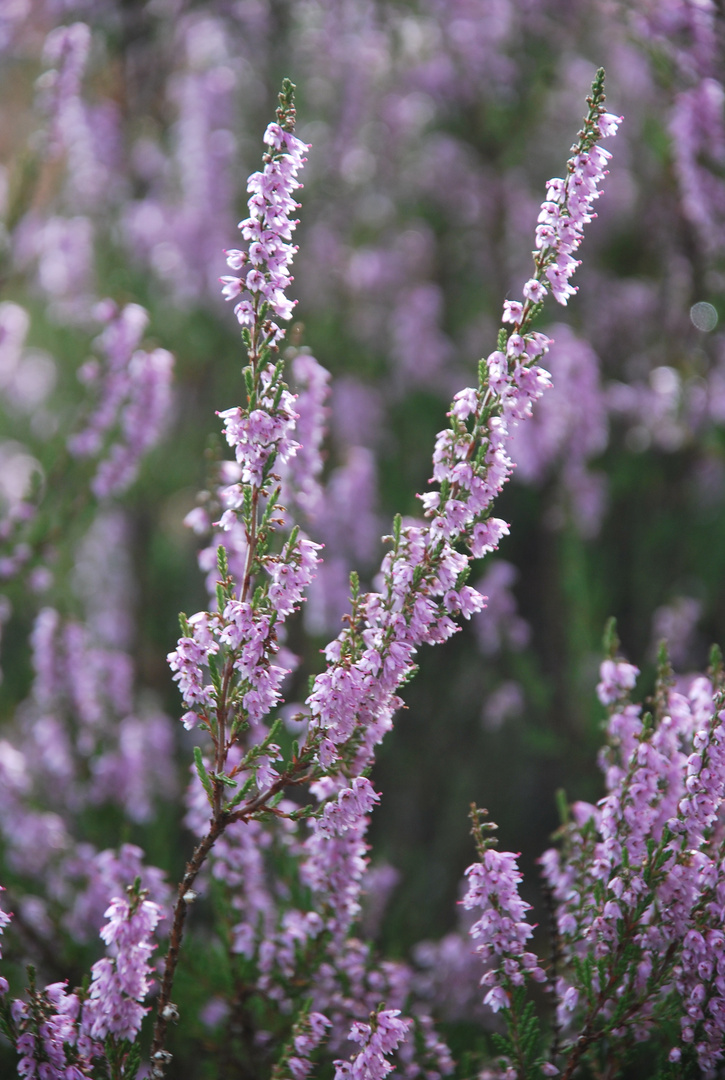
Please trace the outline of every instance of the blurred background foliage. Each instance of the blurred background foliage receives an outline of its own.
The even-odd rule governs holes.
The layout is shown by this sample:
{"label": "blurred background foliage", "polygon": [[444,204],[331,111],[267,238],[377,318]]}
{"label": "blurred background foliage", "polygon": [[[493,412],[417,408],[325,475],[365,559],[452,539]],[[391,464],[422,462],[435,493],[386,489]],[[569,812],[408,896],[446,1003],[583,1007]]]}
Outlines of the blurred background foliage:
{"label": "blurred background foliage", "polygon": [[[218,281],[245,207],[245,177],[258,166],[262,136],[283,74],[298,84],[298,134],[311,145],[304,183],[293,294],[300,299],[289,340],[311,352],[333,375],[325,456],[326,515],[311,527],[329,562],[288,644],[304,658],[286,697],[298,700],[343,612],[347,573],[354,565],[371,585],[382,550],[377,539],[397,510],[414,516],[430,471],[430,452],[452,393],[472,380],[478,358],[493,349],[503,299],[521,295],[545,181],[563,168],[595,67],[607,67],[608,107],[624,116],[603,198],[583,245],[578,294],[565,309],[548,305],[539,326],[558,341],[550,356],[555,386],[514,446],[518,471],[497,504],[512,533],[472,574],[490,598],[488,610],[422,664],[372,778],[384,797],[372,823],[373,863],[388,862],[400,872],[380,934],[393,956],[454,926],[462,872],[472,857],[467,815],[471,800],[489,808],[505,849],[522,850],[529,898],[541,912],[534,861],[557,824],[554,791],[595,802],[601,790],[596,758],[604,714],[594,695],[604,621],[615,614],[625,655],[642,668],[641,691],[651,690],[656,642],[667,635],[678,678],[705,667],[709,642],[725,642],[725,345],[724,337],[725,153],[722,76],[723,15],[715,3],[678,0],[241,0],[13,0],[0,11],[2,286],[0,313],[0,493],[7,514],[43,489],[28,560],[16,567],[14,526],[6,531],[0,714],[9,733],[31,692],[30,630],[38,611],[49,605],[71,619],[88,615],[73,567],[88,525],[111,504],[87,494],[94,463],[68,457],[67,439],[88,408],[78,374],[99,331],[98,301],[141,304],[150,314],[143,347],[168,349],[175,357],[173,402],[163,433],[128,490],[112,501],[126,534],[115,568],[123,576],[137,695],[175,719],[181,709],[164,659],[177,637],[177,613],[206,606],[195,535],[182,524],[223,450],[217,411],[238,403],[243,356],[233,313],[220,299]],[[79,815],[81,835],[101,847],[133,840],[174,880],[191,845],[172,803],[160,798],[151,817],[130,821],[113,805]],[[87,55],[47,44],[54,27],[88,25]],[[176,784],[186,775],[190,743],[174,723]],[[27,331],[18,337],[17,307],[27,313]],[[102,594],[111,567],[92,586]]]}

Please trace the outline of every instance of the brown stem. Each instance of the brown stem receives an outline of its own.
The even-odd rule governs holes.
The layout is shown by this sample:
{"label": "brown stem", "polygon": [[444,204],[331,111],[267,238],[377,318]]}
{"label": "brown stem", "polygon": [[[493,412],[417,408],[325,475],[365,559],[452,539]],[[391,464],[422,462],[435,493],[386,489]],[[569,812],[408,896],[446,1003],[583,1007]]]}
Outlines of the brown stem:
{"label": "brown stem", "polygon": [[[578,1065],[581,1058],[590,1045],[603,1036],[606,1032],[594,1030],[594,1023],[598,1014],[617,985],[617,970],[615,964],[606,987],[601,991],[597,1000],[591,1011],[584,1028],[578,1039],[561,1080],[569,1080]],[[649,995],[646,991],[643,996],[634,1001],[621,1019],[621,1025],[625,1024],[638,1013],[647,1000]],[[677,946],[673,941],[668,948],[656,973],[660,977],[664,974],[675,953]],[[631,933],[626,934],[622,949]]]}
{"label": "brown stem", "polygon": [[211,849],[230,821],[230,816],[223,812],[212,820],[209,831],[197,846],[185,869],[185,873],[179,884],[171,931],[168,951],[165,960],[164,974],[156,1007],[157,1013],[151,1050],[151,1059],[155,1067],[154,1075],[163,1077],[163,1058],[157,1058],[163,1051],[169,1019],[165,1014],[171,1002],[171,992],[179,955],[188,905],[192,898],[188,895]]}
{"label": "brown stem", "polygon": [[553,890],[546,880],[542,886],[549,922],[549,930],[551,943],[550,970],[549,980],[554,999],[554,1010],[552,1024],[552,1035],[550,1055],[553,1064],[560,1051],[561,1026],[558,1020],[558,1005],[557,976],[562,957],[562,948],[557,919],[554,895]]}
{"label": "brown stem", "polygon": [[270,787],[247,802],[237,811],[221,811],[212,819],[208,833],[199,843],[186,867],[184,876],[179,884],[168,949],[165,960],[164,974],[156,1007],[157,1012],[151,1049],[153,1077],[163,1077],[165,1062],[164,1044],[171,1014],[165,1015],[167,1007],[171,1005],[171,994],[180,951],[188,905],[193,898],[188,895],[213,846],[228,825],[234,822],[248,820],[259,811],[276,795],[287,787],[301,784],[310,779],[307,761],[297,759]]}

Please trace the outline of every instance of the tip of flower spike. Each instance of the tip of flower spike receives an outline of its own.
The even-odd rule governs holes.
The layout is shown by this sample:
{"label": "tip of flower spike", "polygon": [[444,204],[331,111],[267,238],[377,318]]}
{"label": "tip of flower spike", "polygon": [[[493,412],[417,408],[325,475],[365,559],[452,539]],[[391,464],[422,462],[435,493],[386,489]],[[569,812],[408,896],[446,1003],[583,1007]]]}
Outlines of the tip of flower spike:
{"label": "tip of flower spike", "polygon": [[597,71],[591,87],[590,95],[587,99],[588,104],[593,108],[601,106],[605,98],[604,92],[605,76],[605,69],[601,66]]}
{"label": "tip of flower spike", "polygon": [[283,77],[282,88],[278,96],[279,100],[279,106],[276,111],[277,120],[281,128],[291,134],[294,130],[296,117],[295,100],[296,85],[287,77]]}

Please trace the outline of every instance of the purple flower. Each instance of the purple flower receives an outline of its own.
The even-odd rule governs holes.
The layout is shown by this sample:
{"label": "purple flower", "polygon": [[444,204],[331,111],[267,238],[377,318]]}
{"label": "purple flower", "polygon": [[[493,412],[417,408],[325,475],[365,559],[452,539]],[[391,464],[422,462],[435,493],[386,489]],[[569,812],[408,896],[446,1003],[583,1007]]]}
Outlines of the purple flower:
{"label": "purple flower", "polygon": [[717,170],[703,165],[703,158],[708,158],[721,168],[725,162],[725,123],[723,119],[725,92],[721,81],[715,78],[704,78],[694,88],[681,92],[677,97],[670,122],[677,176],[681,189],[683,211],[697,231],[702,246],[708,251],[720,250],[725,239],[725,185]]}
{"label": "purple flower", "polygon": [[522,876],[518,869],[515,855],[489,848],[482,853],[481,861],[470,866],[465,873],[469,879],[468,890],[462,902],[466,909],[480,908],[483,912],[470,928],[469,933],[476,940],[481,940],[475,949],[485,963],[494,962],[497,966],[489,968],[481,982],[490,988],[484,998],[484,1003],[495,1012],[510,1005],[510,988],[523,984],[525,974],[540,982],[546,978],[534,954],[525,951],[525,943],[533,935],[533,927],[526,922],[524,916],[531,906],[519,898],[518,889]]}
{"label": "purple flower", "polygon": [[[276,124],[270,124],[263,139],[272,151],[265,155],[264,171],[251,174],[248,183],[250,216],[238,223],[243,237],[251,243],[247,257],[253,266],[242,278],[224,277],[222,292],[226,300],[235,299],[245,288],[251,295],[251,301],[241,301],[234,310],[242,326],[253,326],[257,320],[262,296],[279,318],[286,320],[291,317],[295,302],[288,300],[284,291],[292,280],[288,271],[297,248],[288,242],[297,224],[290,216],[299,206],[292,196],[301,186],[296,177],[305,160],[304,153],[308,147],[289,131]],[[231,268],[242,270],[246,261],[244,253],[235,250],[228,253],[227,261]],[[266,335],[270,341],[277,341],[282,333],[277,327]]]}
{"label": "purple flower", "polygon": [[312,1068],[311,1055],[327,1035],[331,1022],[324,1014],[316,1011],[308,1012],[304,1011],[294,1025],[291,1041],[295,1052],[284,1058],[275,1068],[275,1076],[282,1080],[305,1080]]}
{"label": "purple flower", "polygon": [[627,694],[629,690],[634,688],[639,669],[628,663],[621,661],[605,660],[602,664],[600,670],[601,681],[597,686],[597,694],[602,704],[609,705],[615,703]]}
{"label": "purple flower", "polygon": [[[112,303],[106,307],[98,306],[97,313],[107,324],[95,344],[105,354],[106,364],[102,376],[93,378],[98,382],[96,407],[82,430],[71,436],[67,444],[73,456],[100,458],[96,474],[91,483],[92,490],[99,499],[125,491],[136,477],[141,459],[158,442],[169,415],[173,356],[162,348],[148,353],[137,348],[148,321],[148,315],[139,305],[129,304],[119,314]],[[121,429],[113,441],[112,432],[117,428]]]}
{"label": "purple flower", "polygon": [[81,1080],[92,1075],[93,1064],[91,1058],[100,1056],[102,1050],[82,1035],[79,1027],[80,999],[74,994],[68,994],[66,981],[47,985],[40,993],[32,983],[28,1002],[16,1000],[10,1005],[17,1036],[15,1044],[19,1057],[17,1075],[40,1080]]}
{"label": "purple flower", "polygon": [[[554,178],[547,183],[547,198],[542,205],[538,220],[539,224],[536,231],[536,247],[544,258],[540,264],[556,300],[564,306],[577,289],[568,282],[579,262],[571,256],[581,243],[583,228],[592,218],[592,203],[599,195],[598,185],[606,174],[606,166],[611,157],[610,153],[593,141],[578,145],[576,154],[568,161],[566,179]],[[615,135],[622,118],[606,113],[600,113],[594,121],[590,113],[587,124],[596,123],[590,129],[590,139]],[[531,293],[532,283],[528,282],[527,287]]]}
{"label": "purple flower", "polygon": [[401,1010],[389,1009],[372,1014],[370,1023],[354,1022],[351,1028],[349,1038],[361,1045],[361,1050],[348,1062],[338,1060],[334,1063],[336,1068],[335,1080],[346,1078],[353,1080],[382,1080],[392,1071],[393,1066],[387,1059],[387,1055],[391,1054],[407,1036],[412,1021],[404,1018],[399,1020]]}
{"label": "purple flower", "polygon": [[103,1041],[109,1035],[118,1040],[127,1039],[133,1043],[140,1028],[143,1017],[148,1010],[143,1004],[150,988],[149,977],[153,970],[147,963],[156,946],[149,940],[164,914],[158,904],[145,898],[142,892],[125,899],[115,897],[104,915],[108,922],[101,932],[101,937],[111,949],[112,955],[95,963],[92,968],[92,980],[89,995],[83,1007],[82,1020],[83,1031],[95,1040]]}

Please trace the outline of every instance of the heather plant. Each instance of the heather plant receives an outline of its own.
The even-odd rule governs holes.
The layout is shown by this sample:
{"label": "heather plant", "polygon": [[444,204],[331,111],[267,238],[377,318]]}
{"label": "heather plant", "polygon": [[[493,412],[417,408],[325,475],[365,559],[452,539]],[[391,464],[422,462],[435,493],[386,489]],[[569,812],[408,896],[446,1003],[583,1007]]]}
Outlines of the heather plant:
{"label": "heather plant", "polygon": [[[339,1052],[348,1040],[362,1047],[347,1060],[335,1059],[336,1075],[386,1076],[396,1049],[407,1075],[449,1073],[454,1063],[415,997],[406,965],[382,963],[351,934],[359,911],[369,815],[379,797],[367,777],[376,746],[391,726],[400,688],[415,672],[413,659],[420,645],[444,642],[456,629],[452,616],[469,617],[484,606],[483,596],[466,584],[469,556],[481,557],[496,547],[509,526],[489,511],[512,467],[505,448],[510,426],[526,419],[550,378],[538,363],[551,341],[531,325],[549,291],[564,306],[575,291],[569,282],[609,155],[598,143],[616,131],[619,119],[603,110],[603,71],[599,71],[588,100],[589,110],[563,178],[550,180],[537,227],[533,276],[524,284],[522,301],[505,301],[497,348],[480,364],[478,387],[457,392],[449,414],[452,426],[438,435],[433,460],[433,491],[420,497],[426,518],[419,522],[396,518],[381,570],[381,591],[362,594],[355,574],[345,628],[326,649],[327,669],[313,681],[303,711],[294,716],[305,738],[283,747],[280,719],[266,720],[280,703],[282,681],[290,672],[279,663],[286,619],[297,609],[318,564],[320,547],[302,534],[284,503],[309,494],[319,470],[312,433],[305,470],[287,468],[297,452],[295,400],[286,386],[278,347],[294,305],[288,298],[296,190],[306,147],[295,134],[293,87],[286,81],[275,121],[265,132],[264,168],[249,178],[249,216],[239,224],[248,248],[228,250],[227,263],[238,275],[222,277],[224,297],[233,300],[249,362],[243,373],[247,405],[220,413],[236,461],[220,464],[218,573],[212,608],[182,620],[183,635],[168,660],[187,708],[182,723],[210,740],[194,747],[195,777],[189,792],[189,823],[201,836],[179,884],[155,1012],[150,1075],[163,1076],[173,1056],[166,1047],[168,1026],[181,1018],[172,995],[197,879],[209,860],[231,912],[229,958],[244,957],[246,1015],[257,997],[254,1036],[242,1053],[247,1069],[273,1068],[273,1075],[307,1076],[322,1043]],[[164,914],[137,877],[124,898],[113,895],[101,934],[112,954],[93,964],[91,984],[70,995],[57,982],[38,992],[32,973],[27,998],[10,1001],[10,985],[4,985],[4,1032],[18,1052],[21,1074],[135,1076],[140,1062],[136,1041],[146,1007],[154,933]],[[474,814],[480,861],[471,867],[464,906],[484,909],[469,930],[487,967],[485,1004],[507,1015],[509,1035],[500,1044],[516,1075],[555,1074],[564,1049],[555,1041],[550,1062],[538,1050],[534,1017],[518,992],[526,976],[542,981],[548,977],[526,945],[533,931],[526,921],[514,856],[494,851]],[[591,1002],[598,991],[596,1015],[622,987],[619,967],[603,989],[584,962],[577,974]],[[636,669],[611,662],[601,699],[616,700]],[[263,862],[282,834],[288,873],[277,886]],[[109,397],[102,395],[99,413],[72,449],[97,448]],[[594,1037],[590,1015],[565,1068],[570,1074]],[[646,1025],[648,996],[624,1015]],[[316,800],[311,804],[284,797],[304,784]],[[275,1065],[267,1040],[285,1044],[285,1027],[289,1041]],[[625,816],[611,830],[620,839]]]}
{"label": "heather plant", "polygon": [[[673,1076],[716,1075],[724,1053],[720,1019],[720,977],[722,840],[719,822],[723,791],[719,762],[722,737],[722,659],[716,648],[708,677],[695,678],[687,695],[675,692],[666,649],[662,649],[652,712],[644,712],[629,699],[639,670],[616,655],[618,643],[612,623],[607,632],[608,659],[602,664],[598,696],[608,708],[607,744],[599,759],[605,774],[607,794],[596,806],[578,801],[569,808],[563,799],[559,847],[548,850],[540,859],[553,907],[552,952],[548,974],[524,948],[532,934],[518,890],[521,879],[513,854],[496,852],[489,831],[495,828],[474,809],[473,817],[480,862],[471,867],[464,906],[484,910],[470,932],[483,941],[476,949],[492,965],[483,979],[490,1007],[505,1014],[507,1033],[495,1039],[513,1075],[572,1075],[585,1064],[617,1075],[633,1056],[649,1074]],[[535,1058],[540,1049],[538,1025],[523,989],[524,975],[549,982],[556,1006],[548,1063]]]}
{"label": "heather plant", "polygon": [[[407,788],[380,744],[402,699],[402,685],[413,713],[420,644],[443,643],[463,616],[488,660],[486,731],[507,742],[538,734],[530,718],[551,690],[531,659],[542,642],[572,670],[587,653],[584,604],[598,564],[585,540],[599,535],[604,550],[614,547],[607,532],[607,482],[596,456],[615,453],[611,497],[621,498],[634,459],[680,469],[677,483],[697,491],[691,521],[718,506],[719,16],[708,4],[632,7],[624,32],[609,10],[575,11],[563,30],[556,5],[221,5],[181,12],[178,20],[114,5],[2,13],[2,48],[47,69],[34,90],[27,152],[9,172],[5,204],[7,300],[0,311],[0,376],[9,438],[2,445],[7,712],[20,701],[0,747],[3,883],[7,886],[5,1024],[20,1075],[132,1076],[153,1041],[146,1069],[158,1075],[571,1075],[626,1067],[683,1076],[718,1068],[716,662],[709,683],[678,684],[690,730],[663,661],[651,721],[623,699],[635,678],[613,647],[602,674],[601,700],[621,713],[636,734],[637,762],[623,755],[619,712],[609,720],[610,764],[615,759],[632,774],[589,820],[580,801],[564,814],[560,854],[543,859],[555,928],[552,955],[528,921],[512,854],[498,853],[474,816],[480,861],[470,869],[459,929],[400,960],[414,927],[385,961],[371,941],[379,895],[395,886],[391,867],[368,867],[368,827]],[[158,502],[167,519],[190,509],[194,438],[175,440],[173,454],[154,449],[170,424],[190,423],[192,397],[216,409],[233,461],[216,441],[206,448],[208,479],[186,522],[205,540],[199,560],[209,590],[169,659],[183,699],[184,732],[166,714],[178,710],[155,660],[172,633],[137,622],[164,577],[146,522]],[[579,81],[569,52],[604,23],[617,78],[625,84],[625,147],[569,326],[537,323],[549,292],[566,307],[582,225],[588,222],[617,117],[598,122],[599,86],[568,170],[539,211],[533,181],[549,153],[535,130],[557,133]],[[530,606],[540,568],[520,547],[488,560],[475,590],[464,579],[510,528],[489,504],[516,464],[545,507],[545,536],[561,536],[567,583],[562,635],[542,633]],[[238,249],[228,245],[240,157],[268,98],[261,77],[286,40],[313,74],[305,110],[325,118],[296,132],[289,90],[268,130]],[[689,579],[658,592],[656,559],[635,579],[620,565],[606,606],[647,596],[684,667],[694,655],[692,630],[718,604]],[[244,404],[232,379],[194,378],[190,359],[210,324],[221,273],[247,348]],[[478,386],[457,393],[436,441],[433,490],[422,496],[423,517],[412,496],[428,475],[390,467],[395,450],[424,443],[443,395],[464,381],[458,356],[496,339],[500,298],[527,278],[520,300],[506,300],[496,349],[481,363]],[[288,296],[296,194],[307,139],[313,143],[296,271],[307,326],[282,324],[293,314]],[[647,186],[647,238],[639,246],[665,268],[657,284],[643,255],[632,271],[622,234],[637,185]],[[184,872],[180,855],[175,761],[195,758],[185,824],[198,839]],[[407,512],[396,518],[378,576],[379,499]],[[444,656],[446,713],[457,714],[466,681]],[[571,678],[548,712],[573,717],[585,693]],[[523,495],[505,494],[501,514],[515,522],[509,545],[531,513]],[[325,648],[326,670],[305,689],[316,649],[344,615],[344,631]],[[670,188],[647,156],[672,133]],[[563,94],[544,88],[547,64],[557,62]],[[213,336],[207,375],[231,347]],[[524,982],[542,980],[551,996],[524,999]],[[435,806],[433,787],[420,771],[421,806]],[[176,352],[182,392],[172,397],[170,351]],[[14,640],[31,635],[32,672]],[[533,273],[523,270],[539,213]],[[64,349],[77,370],[76,386],[60,363]],[[334,380],[303,342],[344,376]],[[689,762],[696,744],[706,746],[705,765]],[[336,189],[354,189],[354,203],[337,202]]]}
{"label": "heather plant", "polygon": [[[315,536],[328,553],[312,584],[303,617],[310,634],[330,637],[346,607],[349,570],[356,567],[370,583],[379,562],[380,504],[393,511],[424,481],[418,462],[456,383],[464,381],[464,358],[486,348],[497,323],[499,297],[516,287],[525,269],[545,163],[554,169],[552,132],[564,138],[563,119],[584,87],[593,42],[603,50],[629,120],[617,183],[583,273],[593,278],[549,361],[555,385],[532,425],[519,427],[514,442],[515,478],[534,490],[507,496],[543,525],[535,547],[561,595],[587,589],[586,633],[567,636],[561,602],[543,601],[526,577],[527,558],[517,549],[517,599],[529,624],[547,623],[533,671],[504,637],[500,684],[489,666],[482,692],[495,698],[516,683],[526,737],[541,739],[546,694],[558,697],[562,737],[580,738],[585,691],[559,673],[589,663],[607,610],[595,583],[609,568],[589,541],[603,534],[602,548],[613,548],[610,524],[625,517],[637,531],[638,486],[649,485],[650,461],[704,521],[720,503],[721,350],[713,319],[719,300],[721,18],[715,4],[624,5],[483,3],[283,3],[182,5],[175,15],[163,4],[132,12],[114,3],[95,5],[92,15],[79,3],[14,5],[3,16],[3,44],[14,95],[28,98],[24,125],[31,135],[8,174],[6,213],[13,281],[24,276],[52,319],[79,324],[96,299],[119,288],[143,303],[181,357],[182,417],[199,400],[197,431],[229,389],[211,363],[192,376],[190,358],[232,346],[213,334],[198,351],[186,348],[217,303],[221,257],[258,131],[263,125],[280,56],[300,77],[316,149],[306,184],[306,241],[296,265],[309,345],[337,375],[327,402],[332,430],[324,504],[319,503]],[[681,544],[681,567],[646,586],[611,572],[607,590],[617,610],[632,607],[630,631],[644,654],[655,608],[707,599],[700,622],[723,623],[715,590],[695,544]],[[598,299],[605,290],[627,324],[619,334]],[[113,288],[104,287],[109,250],[115,251]],[[195,458],[190,455],[177,473],[190,478]],[[31,94],[39,64],[46,69]]]}

